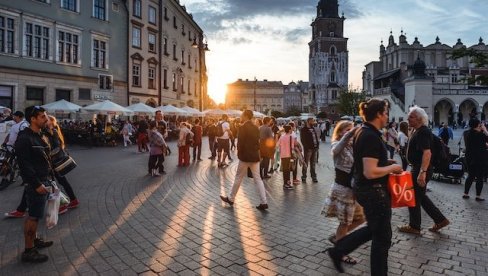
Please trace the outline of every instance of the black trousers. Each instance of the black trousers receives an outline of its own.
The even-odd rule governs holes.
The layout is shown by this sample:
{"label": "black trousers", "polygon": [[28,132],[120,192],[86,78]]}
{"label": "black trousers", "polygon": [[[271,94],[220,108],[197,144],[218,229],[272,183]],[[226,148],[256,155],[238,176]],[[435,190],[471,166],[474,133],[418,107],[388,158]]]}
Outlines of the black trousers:
{"label": "black trousers", "polygon": [[195,144],[194,142],[193,149],[193,157],[194,161],[196,159],[201,159],[201,151],[202,143],[200,142],[199,144]]}
{"label": "black trousers", "polygon": [[215,157],[216,155],[216,148],[215,144],[216,142],[216,138],[214,137],[209,137],[208,142],[209,140],[209,148],[212,155],[211,156],[211,157]]}
{"label": "black trousers", "polygon": [[149,156],[148,167],[148,172],[151,173],[153,169],[158,169],[159,172],[163,172],[164,170],[164,164],[163,166],[164,160],[164,154],[160,154],[162,155],[151,155]]}
{"label": "black trousers", "polygon": [[378,187],[374,187],[366,184],[365,187],[355,187],[355,193],[358,203],[363,207],[367,222],[367,225],[353,232],[341,239],[337,241],[334,250],[342,256],[347,255],[368,241],[372,240],[370,261],[371,275],[383,276],[388,274],[388,254],[391,243],[392,234],[391,225],[391,215],[392,217],[390,198],[389,194],[385,186],[378,185]]}
{"label": "black trousers", "polygon": [[[421,206],[427,214],[433,219],[436,224],[441,222],[446,219],[444,215],[441,212],[430,199],[426,194],[426,187],[420,187],[417,182],[417,179],[420,171],[420,167],[414,166],[411,171],[412,175],[415,193],[416,207],[409,207],[409,225],[413,228],[420,230],[421,228]],[[432,170],[428,170],[426,178],[426,182],[428,182],[432,175]]]}
{"label": "black trousers", "polygon": [[483,184],[484,176],[484,172],[483,163],[480,159],[479,165],[475,164],[468,166],[468,177],[466,178],[465,185],[465,189],[464,194],[469,194],[470,189],[474,180],[476,179],[476,195],[480,197],[482,190],[484,183]]}
{"label": "black trousers", "polygon": [[268,175],[269,166],[270,162],[270,158],[264,157],[263,157],[260,162],[260,176],[263,177]]}

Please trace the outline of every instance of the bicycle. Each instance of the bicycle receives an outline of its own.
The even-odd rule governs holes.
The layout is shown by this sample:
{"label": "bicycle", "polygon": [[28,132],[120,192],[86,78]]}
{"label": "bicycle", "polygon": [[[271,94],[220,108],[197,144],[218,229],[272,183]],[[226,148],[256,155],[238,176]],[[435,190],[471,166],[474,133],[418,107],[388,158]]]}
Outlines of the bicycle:
{"label": "bicycle", "polygon": [[0,184],[0,191],[5,190],[10,184],[14,183],[19,175],[19,168],[17,162],[13,146],[5,145],[0,148],[0,175],[1,179]]}

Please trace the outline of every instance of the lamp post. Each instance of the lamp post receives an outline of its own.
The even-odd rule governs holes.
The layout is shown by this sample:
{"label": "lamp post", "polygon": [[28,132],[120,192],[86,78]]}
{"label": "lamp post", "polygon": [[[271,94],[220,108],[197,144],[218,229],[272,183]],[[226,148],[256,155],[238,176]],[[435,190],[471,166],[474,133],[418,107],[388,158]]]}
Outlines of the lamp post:
{"label": "lamp post", "polygon": [[256,92],[257,80],[255,76],[254,80],[253,99],[253,110],[256,111],[257,111],[256,108]]}
{"label": "lamp post", "polygon": [[206,67],[205,62],[205,53],[206,51],[210,51],[208,47],[207,38],[206,36],[203,32],[198,38],[198,43],[196,36],[194,39],[192,45],[193,48],[197,48],[199,53],[199,67],[200,85],[200,89],[199,110],[202,111],[204,110],[204,97],[205,99],[207,93],[205,88],[207,85]]}

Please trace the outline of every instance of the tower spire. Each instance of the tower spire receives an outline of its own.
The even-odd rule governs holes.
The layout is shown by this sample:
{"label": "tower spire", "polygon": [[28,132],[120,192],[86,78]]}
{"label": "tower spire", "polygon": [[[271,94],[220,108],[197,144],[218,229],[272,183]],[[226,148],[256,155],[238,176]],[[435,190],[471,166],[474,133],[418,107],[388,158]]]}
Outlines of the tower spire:
{"label": "tower spire", "polygon": [[317,17],[326,18],[339,18],[339,11],[338,6],[339,8],[338,0],[320,0],[317,7]]}

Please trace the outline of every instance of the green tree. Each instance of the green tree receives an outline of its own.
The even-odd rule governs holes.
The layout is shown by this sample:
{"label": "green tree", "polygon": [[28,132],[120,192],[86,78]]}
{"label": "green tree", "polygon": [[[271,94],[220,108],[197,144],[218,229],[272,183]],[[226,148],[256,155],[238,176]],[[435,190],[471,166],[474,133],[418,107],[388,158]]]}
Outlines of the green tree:
{"label": "green tree", "polygon": [[321,112],[320,112],[315,116],[318,118],[324,119],[327,118],[327,113],[323,111]]}
{"label": "green tree", "polygon": [[295,106],[292,106],[288,108],[285,113],[286,116],[299,116],[301,115],[301,111],[299,107]]}
{"label": "green tree", "polygon": [[[474,49],[468,49],[464,47],[453,51],[451,58],[453,60],[465,57],[469,57],[470,63],[474,64],[476,68],[484,68],[488,67],[488,54],[478,51]],[[468,84],[474,84],[478,82],[482,85],[488,85],[488,76],[472,76],[467,76],[465,79]]]}
{"label": "green tree", "polygon": [[366,95],[364,91],[360,91],[357,89],[353,89],[349,88],[348,90],[344,90],[340,92],[339,100],[338,102],[338,106],[343,115],[352,115],[357,116],[359,112],[358,107],[360,102],[365,101],[366,99]]}
{"label": "green tree", "polygon": [[271,112],[271,116],[273,116],[275,118],[284,117],[284,114],[283,113],[279,111],[274,110],[272,111]]}

